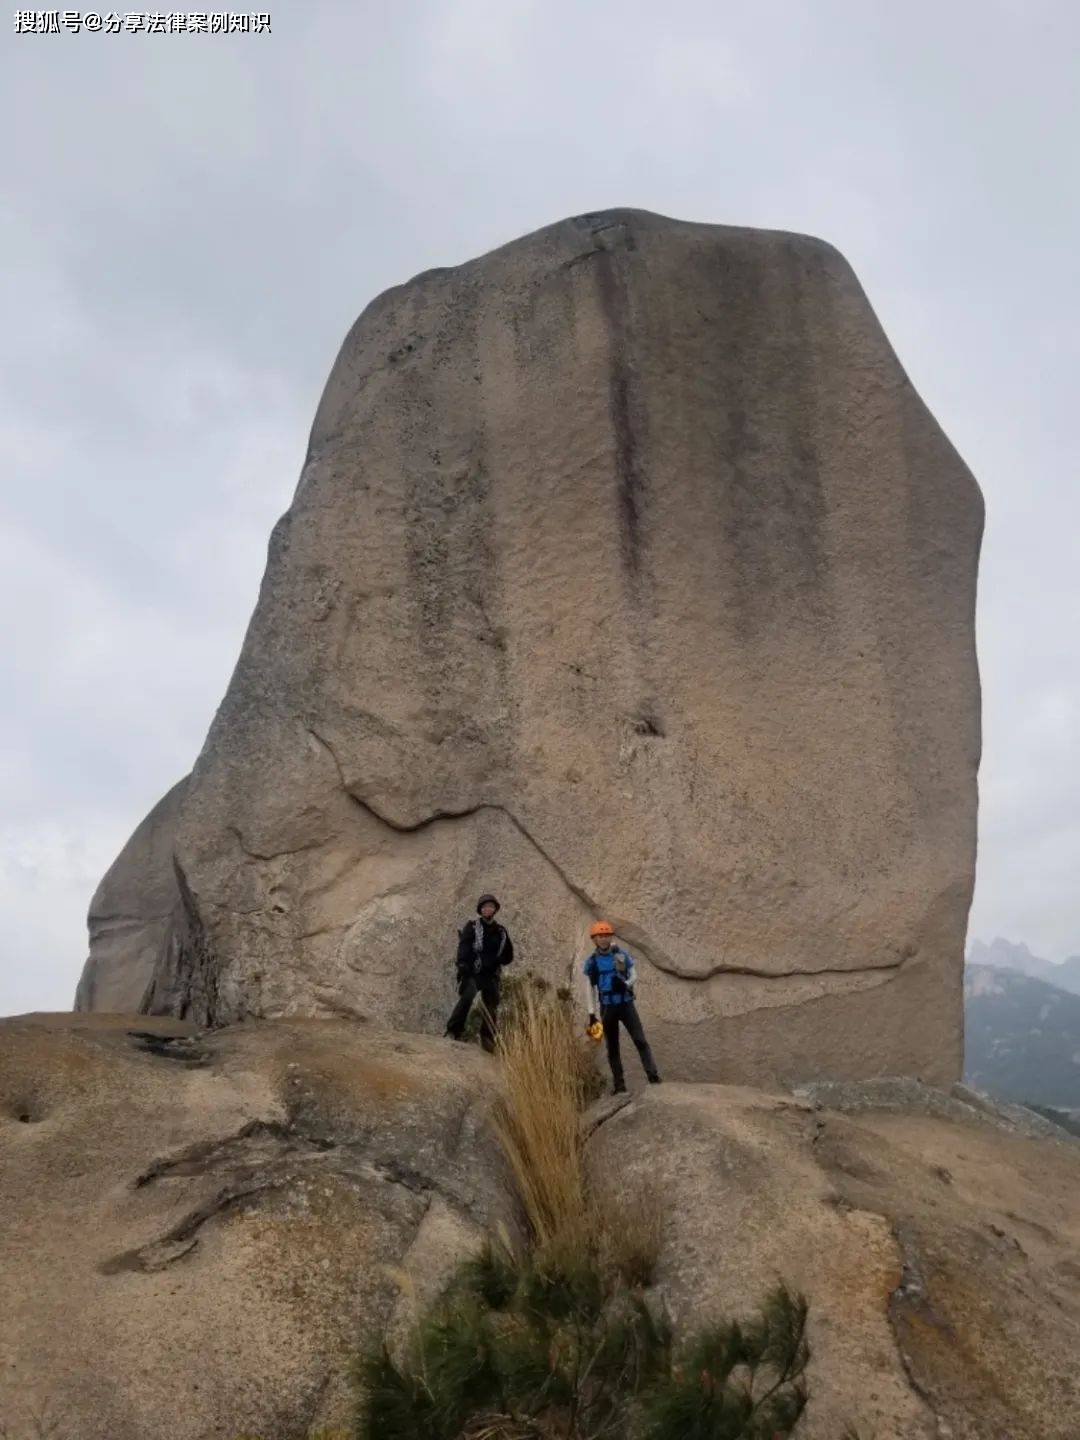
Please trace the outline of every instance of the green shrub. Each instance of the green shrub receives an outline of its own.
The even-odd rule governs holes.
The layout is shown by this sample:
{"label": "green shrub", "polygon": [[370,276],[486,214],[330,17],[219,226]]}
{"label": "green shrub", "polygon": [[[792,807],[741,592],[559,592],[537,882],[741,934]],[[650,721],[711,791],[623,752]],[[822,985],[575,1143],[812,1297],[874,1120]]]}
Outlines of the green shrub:
{"label": "green shrub", "polygon": [[644,1440],[770,1440],[790,1433],[806,1405],[803,1377],[809,1356],[805,1333],[807,1309],[805,1300],[780,1287],[769,1296],[758,1319],[744,1326],[732,1321],[711,1327],[696,1335],[676,1359],[669,1372],[658,1380],[644,1400]]}
{"label": "green shrub", "polygon": [[464,1262],[458,1272],[457,1282],[460,1287],[475,1295],[493,1310],[503,1310],[513,1297],[518,1284],[519,1274],[513,1259],[506,1247],[488,1239],[477,1255]]}
{"label": "green shrub", "polygon": [[730,1322],[712,1327],[677,1347],[667,1318],[615,1273],[576,1255],[569,1266],[551,1257],[529,1256],[519,1264],[491,1249],[462,1268],[444,1299],[419,1324],[409,1356],[398,1366],[383,1349],[367,1360],[360,1378],[366,1395],[359,1435],[365,1440],[472,1440],[477,1436],[560,1437],[571,1440],[767,1440],[788,1435],[806,1404],[802,1378],[807,1359],[805,1302],[781,1288],[769,1297],[759,1317],[743,1326]]}

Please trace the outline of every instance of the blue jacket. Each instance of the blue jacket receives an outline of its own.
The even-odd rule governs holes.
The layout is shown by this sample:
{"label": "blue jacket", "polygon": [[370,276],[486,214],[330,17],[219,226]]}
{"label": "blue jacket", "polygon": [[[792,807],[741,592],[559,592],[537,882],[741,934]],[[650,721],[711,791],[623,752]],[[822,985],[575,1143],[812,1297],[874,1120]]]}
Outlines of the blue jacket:
{"label": "blue jacket", "polygon": [[[636,978],[633,957],[621,947],[612,945],[606,953],[596,950],[585,961],[583,969],[589,985],[590,997],[589,1010],[594,1013],[598,1007],[591,997],[595,996],[601,1010],[607,1006],[633,1002],[633,991]],[[620,976],[614,963],[617,957],[625,961],[625,969]]]}

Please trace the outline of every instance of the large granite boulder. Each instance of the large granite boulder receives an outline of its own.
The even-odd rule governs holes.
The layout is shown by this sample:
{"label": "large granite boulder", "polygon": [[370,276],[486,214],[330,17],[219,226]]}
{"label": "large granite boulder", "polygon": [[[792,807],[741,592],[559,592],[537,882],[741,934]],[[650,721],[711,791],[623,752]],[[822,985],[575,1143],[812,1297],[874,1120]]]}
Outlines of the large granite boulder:
{"label": "large granite boulder", "polygon": [[76,993],[75,1011],[124,1013],[139,1011],[152,984],[164,943],[171,929],[177,897],[177,882],[174,867],[175,835],[178,812],[187,787],[186,777],[175,784],[144,818],[101,881],[91,901],[88,914],[89,952]]}
{"label": "large granite boulder", "polygon": [[176,905],[145,1008],[220,1024],[250,1015],[343,1014],[414,1030],[440,1030],[451,996],[453,934],[483,888],[498,890],[524,964],[560,982],[572,972],[594,916],[610,918],[641,960],[643,1005],[661,1063],[671,1076],[761,1082],[898,1073],[951,1080],[960,1074],[962,945],[973,879],[979,708],[972,616],[983,504],[974,481],[907,380],[850,268],[831,246],[797,235],[680,222],[620,209],[565,221],[455,269],[430,271],[374,300],[346,340],[319,407],[294,503],[274,530],[266,573],[240,659],[179,808],[175,841]]}

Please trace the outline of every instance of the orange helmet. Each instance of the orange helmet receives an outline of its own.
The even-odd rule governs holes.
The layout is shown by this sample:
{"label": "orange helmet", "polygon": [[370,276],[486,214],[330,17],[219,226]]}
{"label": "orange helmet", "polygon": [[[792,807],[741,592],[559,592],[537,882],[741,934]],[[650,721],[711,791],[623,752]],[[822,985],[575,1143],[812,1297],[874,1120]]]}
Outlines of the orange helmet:
{"label": "orange helmet", "polygon": [[590,927],[589,936],[594,939],[603,936],[613,936],[615,932],[611,924],[605,921],[597,921]]}

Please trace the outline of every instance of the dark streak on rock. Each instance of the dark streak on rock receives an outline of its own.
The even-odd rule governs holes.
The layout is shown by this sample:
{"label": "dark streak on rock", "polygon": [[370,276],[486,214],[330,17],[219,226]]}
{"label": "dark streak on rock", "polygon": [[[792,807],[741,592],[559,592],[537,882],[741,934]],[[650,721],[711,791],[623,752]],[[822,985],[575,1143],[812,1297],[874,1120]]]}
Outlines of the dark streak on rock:
{"label": "dark streak on rock", "polygon": [[219,1006],[218,982],[221,966],[213,949],[198,909],[197,901],[178,858],[173,854],[173,866],[178,895],[152,979],[140,1007],[140,1013],[169,1015],[210,1027],[216,1025]]}
{"label": "dark streak on rock", "polygon": [[666,733],[663,723],[654,711],[646,711],[635,717],[632,722],[632,727],[635,733],[642,736],[662,738]]}
{"label": "dark streak on rock", "polygon": [[598,1104],[594,1109],[595,1113],[587,1117],[586,1127],[583,1140],[586,1144],[601,1127],[632,1103],[633,1097],[628,1094],[618,1097],[614,1097],[609,1101]]}
{"label": "dark streak on rock", "polygon": [[245,1185],[227,1186],[220,1190],[210,1199],[192,1211],[156,1241],[122,1253],[101,1263],[99,1272],[108,1275],[130,1271],[154,1272],[192,1252],[199,1229],[211,1218],[237,1209],[262,1193],[282,1188],[287,1182],[287,1176],[255,1180]]}
{"label": "dark streak on rock", "polygon": [[136,1048],[157,1058],[163,1058],[183,1065],[187,1068],[204,1068],[209,1064],[210,1056],[206,1048],[199,1043],[197,1037],[164,1035],[152,1032],[131,1030],[126,1033],[135,1042]]}
{"label": "dark streak on rock", "polygon": [[[172,1178],[225,1175],[225,1183],[156,1240],[107,1259],[98,1267],[104,1275],[135,1271],[147,1273],[159,1270],[189,1255],[195,1247],[200,1229],[211,1219],[250,1206],[266,1195],[289,1189],[316,1165],[327,1166],[332,1174],[354,1183],[380,1182],[401,1187],[416,1196],[444,1193],[436,1180],[392,1158],[379,1160],[366,1158],[358,1145],[302,1130],[287,1123],[253,1119],[230,1137],[194,1144],[173,1155],[157,1159],[132,1182],[135,1190]],[[454,1195],[443,1195],[449,1204],[459,1203]]]}
{"label": "dark streak on rock", "polygon": [[245,1142],[267,1141],[277,1147],[278,1155],[308,1152],[324,1153],[336,1148],[337,1142],[329,1138],[296,1131],[283,1123],[253,1120],[234,1134],[223,1139],[196,1143],[172,1157],[158,1159],[133,1181],[133,1188],[139,1188],[164,1176],[205,1174],[238,1157],[238,1153]]}
{"label": "dark streak on rock", "polygon": [[597,253],[596,277],[601,307],[610,337],[611,365],[609,384],[609,410],[614,438],[617,493],[623,555],[632,578],[639,574],[641,566],[642,535],[646,497],[646,479],[642,463],[642,408],[630,357],[628,338],[628,303],[624,281],[618,272],[616,256],[606,248]]}
{"label": "dark streak on rock", "polygon": [[921,1330],[929,1327],[940,1333],[942,1341],[955,1341],[955,1331],[933,1308],[915,1248],[914,1235],[908,1226],[899,1224],[892,1227],[901,1262],[901,1281],[889,1298],[887,1315],[902,1367],[912,1391],[931,1413],[936,1427],[939,1421],[938,1408],[933,1397],[916,1373],[910,1352],[905,1340],[913,1321],[917,1319]]}

